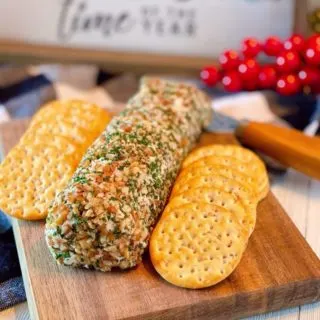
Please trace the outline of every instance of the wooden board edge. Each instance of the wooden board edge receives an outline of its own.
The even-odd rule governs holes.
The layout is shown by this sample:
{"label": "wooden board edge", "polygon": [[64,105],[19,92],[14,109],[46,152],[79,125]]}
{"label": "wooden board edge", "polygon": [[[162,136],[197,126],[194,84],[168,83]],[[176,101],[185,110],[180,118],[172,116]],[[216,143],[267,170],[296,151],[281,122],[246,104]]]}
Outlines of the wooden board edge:
{"label": "wooden board edge", "polygon": [[128,70],[138,72],[149,72],[151,67],[154,72],[167,73],[177,72],[180,74],[187,74],[198,75],[199,70],[205,65],[212,64],[214,59],[201,56],[187,56],[179,55],[157,54],[142,52],[129,52],[98,49],[89,49],[73,47],[67,47],[56,45],[48,45],[3,39],[0,39],[0,60],[5,61],[19,61],[23,62],[30,61],[51,61],[69,63],[92,63],[104,66],[111,71],[121,71]]}
{"label": "wooden board edge", "polygon": [[[181,306],[163,311],[157,311],[143,315],[143,320],[165,320],[174,319],[178,320],[191,319],[206,320],[212,317],[212,315],[220,315],[214,320],[235,319],[253,316],[279,310],[284,310],[290,308],[312,303],[320,301],[320,278],[315,279],[309,279],[304,281],[292,283],[291,287],[288,291],[287,285],[277,287],[273,287],[266,289],[268,298],[266,301],[265,296],[265,292],[258,292],[254,291],[243,294],[236,294],[231,303],[229,296],[214,300],[207,300],[198,304]],[[142,320],[141,315],[130,317],[121,320]],[[291,299],[293,295],[295,298]]]}
{"label": "wooden board edge", "polygon": [[19,220],[13,218],[11,219],[14,236],[16,242],[16,246],[18,254],[20,265],[23,281],[26,294],[29,312],[30,318],[33,320],[39,320],[38,310],[34,294],[32,287],[32,282],[29,273],[28,268],[24,267],[27,265],[26,256],[20,232]]}

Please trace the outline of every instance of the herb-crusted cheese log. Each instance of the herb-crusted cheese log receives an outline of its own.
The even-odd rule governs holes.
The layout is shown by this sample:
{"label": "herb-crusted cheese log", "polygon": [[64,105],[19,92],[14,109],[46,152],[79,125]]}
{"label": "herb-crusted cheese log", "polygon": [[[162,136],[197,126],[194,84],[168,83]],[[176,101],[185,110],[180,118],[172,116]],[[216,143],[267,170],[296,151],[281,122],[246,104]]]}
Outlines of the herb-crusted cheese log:
{"label": "herb-crusted cheese log", "polygon": [[149,78],[142,81],[139,92],[130,100],[125,110],[111,121],[106,130],[87,151],[72,179],[64,191],[57,195],[49,211],[46,226],[46,240],[52,254],[58,262],[66,265],[90,267],[108,272],[112,267],[131,268],[141,261],[141,257],[148,243],[151,231],[159,215],[164,207],[171,188],[183,160],[198,138],[203,127],[210,121],[211,113],[210,101],[200,90],[188,85]]}

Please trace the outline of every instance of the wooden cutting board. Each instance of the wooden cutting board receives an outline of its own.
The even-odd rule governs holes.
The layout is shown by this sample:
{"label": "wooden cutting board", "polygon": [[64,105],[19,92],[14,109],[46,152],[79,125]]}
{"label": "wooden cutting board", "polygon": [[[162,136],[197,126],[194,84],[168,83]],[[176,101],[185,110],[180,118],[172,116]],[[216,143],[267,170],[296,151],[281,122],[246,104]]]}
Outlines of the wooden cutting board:
{"label": "wooden cutting board", "polygon": [[[57,266],[47,249],[44,238],[44,222],[36,222],[14,221],[14,230],[27,294],[30,313],[33,319],[161,319],[233,319],[313,302],[320,299],[320,262],[271,192],[266,199],[259,204],[256,229],[250,239],[248,247],[237,269],[228,279],[213,287],[201,290],[188,290],[173,286],[161,279],[152,266],[146,252],[143,262],[136,269],[122,272],[118,271],[107,273]],[[26,129],[28,121],[14,121],[0,126],[0,130],[5,154],[9,151]],[[235,139],[230,135],[211,135],[202,137],[201,143],[235,143]]]}

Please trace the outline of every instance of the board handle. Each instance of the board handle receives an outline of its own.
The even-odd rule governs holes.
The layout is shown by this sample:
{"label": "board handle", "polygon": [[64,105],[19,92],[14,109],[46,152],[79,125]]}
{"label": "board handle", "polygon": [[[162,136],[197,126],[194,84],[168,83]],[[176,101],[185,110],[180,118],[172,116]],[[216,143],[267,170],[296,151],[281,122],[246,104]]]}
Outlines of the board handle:
{"label": "board handle", "polygon": [[320,137],[310,137],[305,135],[299,131],[294,129],[277,126],[268,123],[252,122],[247,122],[239,126],[236,131],[236,134],[240,141],[249,146],[256,149],[277,160],[284,165],[295,169],[313,178],[320,179]]}

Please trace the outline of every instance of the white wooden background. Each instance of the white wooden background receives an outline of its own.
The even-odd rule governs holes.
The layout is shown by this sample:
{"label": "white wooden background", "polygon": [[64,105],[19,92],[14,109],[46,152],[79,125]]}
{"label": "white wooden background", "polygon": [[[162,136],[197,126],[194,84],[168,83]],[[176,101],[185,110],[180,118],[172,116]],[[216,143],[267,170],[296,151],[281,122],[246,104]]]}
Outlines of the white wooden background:
{"label": "white wooden background", "polygon": [[[293,170],[288,170],[287,174],[275,178],[272,182],[272,190],[284,208],[306,239],[316,254],[320,257],[320,181],[313,180]],[[76,97],[97,103],[103,106],[112,105],[112,99],[104,90],[96,89],[84,89],[82,85],[80,90],[76,89],[76,83],[77,79],[85,79],[81,73],[81,69],[76,78],[70,80],[70,74],[75,74],[69,68],[62,78],[68,76],[67,82],[66,86],[64,81],[55,88],[60,97],[67,98],[72,97]],[[320,302],[313,304],[280,311],[249,318],[251,320],[320,320]],[[248,103],[243,97],[233,102],[228,101],[223,103],[219,103],[219,109],[235,116],[241,116],[242,111],[245,115],[249,114],[245,108],[241,109],[240,106],[255,105],[255,115],[251,112],[251,119],[270,121],[271,114],[267,110],[262,99],[256,94],[252,94],[249,99],[254,99],[254,103]],[[30,320],[27,303],[23,303],[0,313],[0,320]],[[90,87],[90,83],[86,86]]]}

